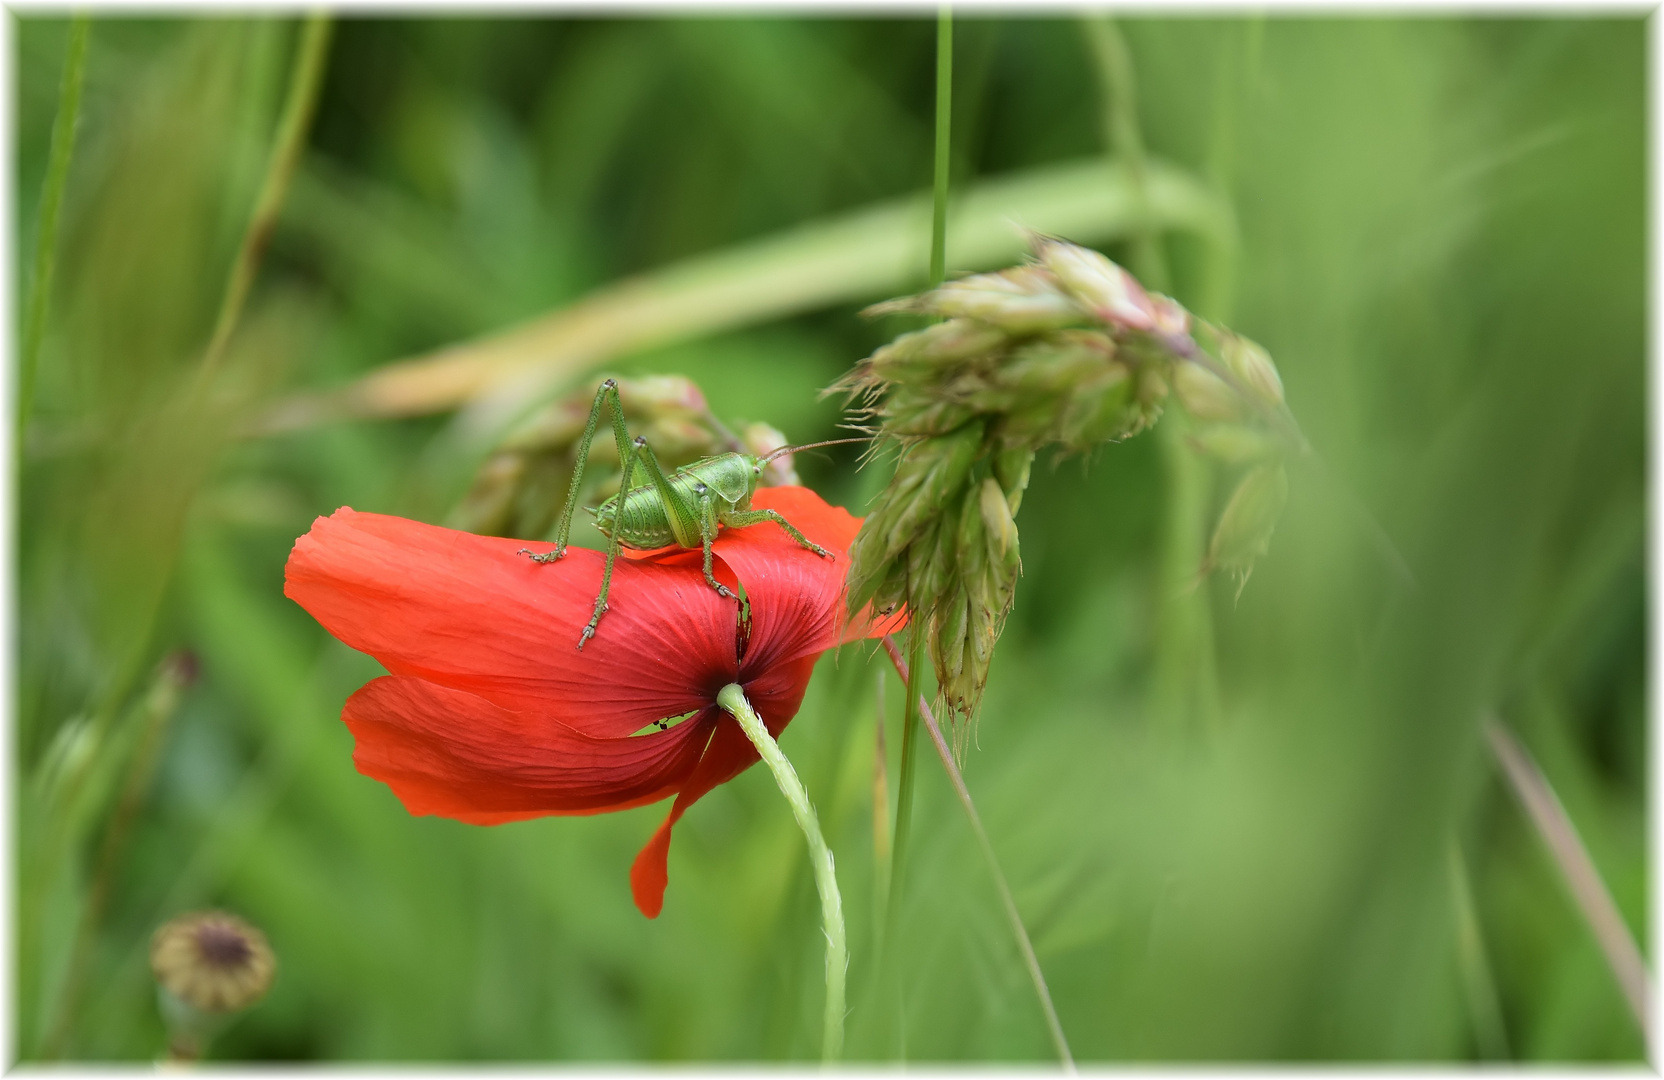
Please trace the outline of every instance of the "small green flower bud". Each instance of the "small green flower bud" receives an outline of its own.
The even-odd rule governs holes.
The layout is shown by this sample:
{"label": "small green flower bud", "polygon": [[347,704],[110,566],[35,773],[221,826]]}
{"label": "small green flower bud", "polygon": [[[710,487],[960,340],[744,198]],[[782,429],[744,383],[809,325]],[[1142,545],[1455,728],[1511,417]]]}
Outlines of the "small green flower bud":
{"label": "small green flower bud", "polygon": [[909,603],[922,612],[928,612],[946,583],[947,567],[935,557],[938,546],[937,537],[942,530],[938,519],[926,523],[919,535],[912,540],[905,552],[908,570]]}
{"label": "small green flower bud", "polygon": [[1023,265],[1000,272],[971,276],[946,283],[921,298],[921,307],[932,313],[949,317],[968,317],[993,325],[1010,334],[1027,334],[1079,324],[1086,318],[1086,312],[1060,290],[1051,274],[1037,265]]}
{"label": "small green flower bud", "polygon": [[873,353],[865,363],[872,377],[888,380],[911,380],[927,376],[931,370],[998,350],[1006,343],[1006,336],[1001,330],[969,319],[959,318],[904,335]]}
{"label": "small green flower bud", "polygon": [[1258,399],[1260,404],[1273,407],[1283,405],[1284,393],[1280,377],[1268,353],[1256,343],[1242,336],[1226,331],[1221,333],[1221,358],[1227,366],[1243,383],[1246,389]]}
{"label": "small green flower bud", "polygon": [[1281,464],[1265,464],[1253,468],[1244,476],[1227,504],[1211,541],[1204,570],[1225,569],[1237,575],[1241,584],[1245,583],[1256,559],[1267,552],[1270,539],[1287,499],[1288,485],[1286,470]]}
{"label": "small green flower bud", "polygon": [[945,515],[935,523],[928,540],[929,556],[924,575],[916,581],[912,588],[915,598],[922,606],[936,603],[951,587],[955,568],[956,544],[956,520],[950,515]]}
{"label": "small green flower bud", "polygon": [[892,612],[900,608],[907,601],[907,561],[899,558],[879,567],[884,572],[873,579],[872,590],[867,597],[856,596],[853,572],[851,576],[851,610],[857,610],[870,600],[875,610],[884,613]]}
{"label": "small green flower bud", "polygon": [[1098,252],[1077,245],[1042,237],[1036,244],[1036,255],[1070,295],[1093,315],[1107,324],[1131,330],[1146,331],[1157,329],[1157,313],[1149,295],[1137,281],[1122,268]]}
{"label": "small green flower bud", "polygon": [[928,437],[946,435],[961,427],[976,414],[972,405],[951,400],[911,400],[899,398],[890,403],[886,411],[887,428],[898,437]]}
{"label": "small green flower bud", "polygon": [[987,560],[987,529],[981,507],[981,485],[967,493],[958,510],[957,565],[963,580],[971,583],[980,573]]}
{"label": "small green flower bud", "polygon": [[1264,461],[1282,452],[1282,445],[1259,428],[1244,424],[1222,423],[1206,425],[1189,437],[1199,450],[1220,461],[1235,465]]}
{"label": "small green flower bud", "polygon": [[1014,447],[999,451],[993,458],[994,475],[1005,494],[1013,518],[1018,513],[1023,495],[1029,482],[1034,452],[1026,447]]}
{"label": "small green flower bud", "polygon": [[923,522],[933,517],[958,493],[973,462],[981,450],[984,424],[974,420],[953,433],[914,444],[904,455],[892,483],[898,494],[907,493],[889,526],[884,550],[887,556],[898,554],[918,533]]}
{"label": "small green flower bud", "polygon": [[1008,555],[1014,558],[1018,547],[1018,533],[1005,496],[998,482],[993,477],[983,479],[979,499],[979,511],[987,534],[989,549],[996,561],[1003,562]]}
{"label": "small green flower bud", "polygon": [[1173,336],[1189,334],[1191,319],[1190,313],[1174,299],[1158,294],[1150,294],[1155,332],[1160,334]]}
{"label": "small green flower bud", "polygon": [[968,610],[969,602],[962,590],[955,589],[949,596],[936,622],[933,655],[944,658],[945,665],[941,673],[946,678],[939,678],[939,682],[948,683],[959,678],[963,671],[965,655],[964,645],[968,624]]}
{"label": "small green flower bud", "polygon": [[1179,361],[1174,366],[1174,389],[1185,410],[1198,419],[1210,421],[1230,421],[1245,417],[1244,403],[1239,395],[1224,381],[1194,361]]}

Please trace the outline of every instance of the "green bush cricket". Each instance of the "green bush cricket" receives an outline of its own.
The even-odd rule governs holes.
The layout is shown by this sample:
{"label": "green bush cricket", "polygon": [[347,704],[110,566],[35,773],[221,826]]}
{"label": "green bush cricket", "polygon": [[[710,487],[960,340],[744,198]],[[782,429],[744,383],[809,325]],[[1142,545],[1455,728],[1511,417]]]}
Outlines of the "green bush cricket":
{"label": "green bush cricket", "polygon": [[[614,566],[621,546],[647,551],[670,546],[702,550],[704,579],[722,597],[732,599],[736,595],[713,577],[713,541],[721,528],[742,528],[772,520],[801,546],[826,559],[835,555],[811,541],[774,509],[751,509],[751,501],[764,467],[776,457],[802,449],[867,440],[852,438],[781,447],[761,457],[733,451],[700,459],[666,476],[644,436],[631,439],[625,423],[616,382],[609,378],[599,387],[578,448],[569,492],[557,525],[554,551],[536,554],[525,548],[519,551],[540,563],[556,562],[566,554],[572,519],[603,404],[610,404],[614,434],[622,469],[619,491],[593,510],[598,528],[608,540],[601,586],[590,621],[579,636],[578,650],[594,635],[601,617],[605,614]],[[632,488],[629,481],[637,464],[646,470],[650,483]]]}

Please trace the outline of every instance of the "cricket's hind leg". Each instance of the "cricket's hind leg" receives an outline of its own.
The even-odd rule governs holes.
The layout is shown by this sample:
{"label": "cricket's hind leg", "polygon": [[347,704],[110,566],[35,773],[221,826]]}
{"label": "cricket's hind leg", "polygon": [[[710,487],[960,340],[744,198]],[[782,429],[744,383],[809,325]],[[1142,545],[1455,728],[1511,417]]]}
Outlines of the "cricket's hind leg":
{"label": "cricket's hind leg", "polygon": [[713,541],[720,526],[717,517],[712,496],[704,484],[699,484],[695,491],[699,501],[699,518],[702,544],[703,570],[705,581],[724,599],[736,599],[734,592],[714,578],[713,569]]}

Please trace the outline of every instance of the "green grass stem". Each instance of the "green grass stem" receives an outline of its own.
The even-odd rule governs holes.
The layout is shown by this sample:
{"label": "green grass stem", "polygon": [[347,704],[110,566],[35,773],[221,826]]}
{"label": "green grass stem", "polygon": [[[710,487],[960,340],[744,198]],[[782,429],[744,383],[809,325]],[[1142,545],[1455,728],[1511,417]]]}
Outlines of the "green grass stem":
{"label": "green grass stem", "polygon": [[1452,835],[1447,844],[1447,874],[1450,882],[1452,903],[1457,925],[1457,958],[1462,977],[1477,1048],[1482,1060],[1507,1061],[1512,1059],[1503,1016],[1487,954],[1466,865],[1458,840]]}
{"label": "green grass stem", "polygon": [[14,461],[21,463],[27,424],[29,418],[51,290],[61,208],[73,153],[75,133],[80,114],[90,19],[85,13],[74,16],[70,23],[58,107],[52,131],[47,169],[42,189],[28,303],[25,311],[15,420]]}
{"label": "green grass stem", "polygon": [[942,282],[945,276],[945,247],[950,168],[953,40],[951,7],[944,4],[940,10],[938,24],[932,232],[930,266],[930,283],[932,287]]}
{"label": "green grass stem", "polygon": [[1074,1074],[1074,1060],[1051,997],[1047,983],[1010,888],[956,760],[923,696],[913,691],[910,676],[912,665],[903,659],[892,636],[884,635],[883,644],[907,691],[908,712],[922,718],[966,815],[999,895],[1004,912],[1042,1010],[1050,1038],[1067,1073]]}
{"label": "green grass stem", "polygon": [[1147,189],[1146,158],[1137,112],[1136,86],[1130,52],[1117,24],[1106,15],[1092,15],[1083,19],[1103,98],[1102,116],[1106,147],[1126,165],[1140,223],[1132,239],[1131,268],[1146,286],[1164,292],[1172,286],[1157,224],[1151,212]]}
{"label": "green grass stem", "polygon": [[1483,717],[1484,733],[1492,754],[1559,870],[1633,1016],[1653,1059],[1657,1059],[1653,1026],[1655,990],[1642,953],[1582,839],[1553,788],[1526,748],[1495,715]]}
{"label": "green grass stem", "polygon": [[328,14],[314,13],[306,19],[295,55],[288,96],[274,137],[273,149],[261,187],[230,272],[210,341],[203,356],[198,385],[206,384],[219,369],[281,209],[306,142],[321,87],[332,27]]}

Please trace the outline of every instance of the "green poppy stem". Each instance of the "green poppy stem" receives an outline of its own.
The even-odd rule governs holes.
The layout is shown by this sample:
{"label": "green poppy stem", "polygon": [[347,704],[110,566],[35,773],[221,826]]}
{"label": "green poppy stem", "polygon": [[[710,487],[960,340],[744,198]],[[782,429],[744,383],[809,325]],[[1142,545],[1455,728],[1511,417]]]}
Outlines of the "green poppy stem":
{"label": "green poppy stem", "polygon": [[719,692],[716,702],[736,719],[772,773],[807,841],[821,902],[826,949],[825,971],[826,995],[823,1035],[823,1060],[830,1062],[840,1058],[843,1046],[848,952],[841,898],[835,877],[834,858],[823,837],[815,811],[796,772],[749,703],[739,685],[730,683]]}

